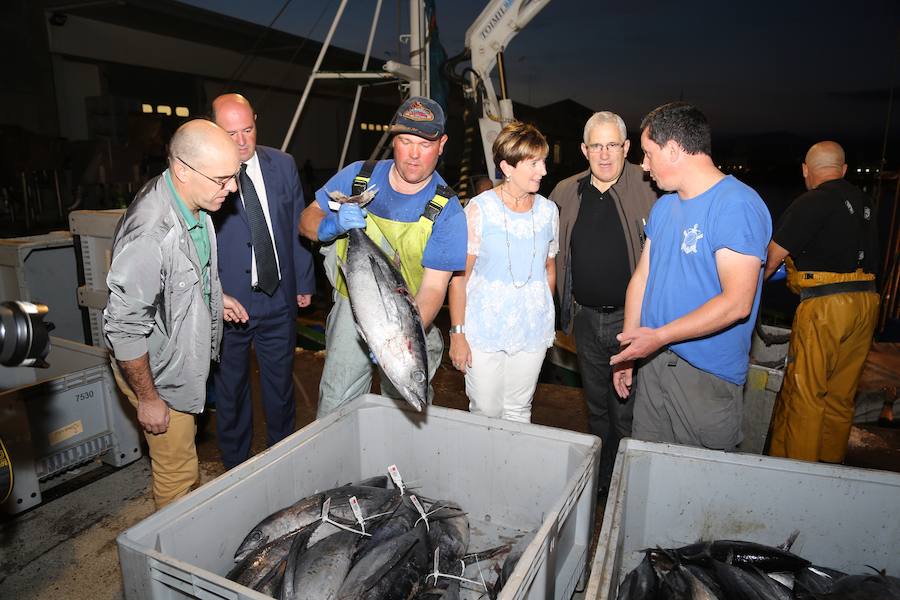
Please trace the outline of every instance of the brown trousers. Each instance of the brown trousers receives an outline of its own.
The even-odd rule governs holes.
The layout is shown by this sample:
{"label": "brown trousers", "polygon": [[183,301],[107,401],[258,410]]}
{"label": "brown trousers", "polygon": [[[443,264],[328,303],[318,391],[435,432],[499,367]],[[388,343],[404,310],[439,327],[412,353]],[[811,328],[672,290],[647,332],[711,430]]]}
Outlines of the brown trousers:
{"label": "brown trousers", "polygon": [[[143,431],[148,445],[152,471],[152,490],[157,510],[188,493],[199,480],[199,464],[195,443],[197,429],[195,415],[175,410],[169,407],[169,425],[167,431],[161,434],[154,434]],[[118,387],[126,396],[136,410],[139,401],[113,360],[113,370]]]}

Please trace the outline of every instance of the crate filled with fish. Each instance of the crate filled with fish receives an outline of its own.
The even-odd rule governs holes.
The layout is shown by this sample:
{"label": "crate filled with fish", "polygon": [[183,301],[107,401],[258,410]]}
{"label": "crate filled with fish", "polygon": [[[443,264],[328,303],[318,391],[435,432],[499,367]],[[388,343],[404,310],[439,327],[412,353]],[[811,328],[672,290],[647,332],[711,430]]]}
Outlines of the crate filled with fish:
{"label": "crate filled with fish", "polygon": [[235,565],[225,577],[269,596],[283,600],[315,598],[413,598],[444,599],[498,595],[521,557],[522,541],[529,541],[534,535],[522,536],[516,531],[498,532],[495,538],[479,537],[499,545],[477,549],[467,512],[452,500],[429,499],[414,490],[405,488],[396,466],[392,465],[397,482],[392,486],[386,475],[313,494],[265,518],[249,532],[235,554]]}
{"label": "crate filled with fish", "polygon": [[675,598],[708,600],[741,598],[769,600],[862,598],[900,600],[900,524],[895,507],[900,506],[900,474],[628,440],[621,443],[585,598],[590,600]]}
{"label": "crate filled with fish", "polygon": [[385,398],[369,395],[311,425],[134,526],[117,538],[126,598],[497,598],[568,599],[585,577],[594,516],[599,440],[591,436],[540,426],[487,419],[457,410],[428,406],[422,414]]}
{"label": "crate filled with fish", "polygon": [[[756,600],[851,600],[861,598],[872,600],[900,600],[900,579],[870,567],[867,573],[850,574],[813,563],[789,551],[790,541],[777,547],[738,540],[714,540],[671,549],[658,548],[645,550],[642,562],[629,572],[620,583],[616,596],[617,600],[648,600],[677,598],[687,600],[725,600],[730,598]],[[799,534],[798,530],[788,540]]]}

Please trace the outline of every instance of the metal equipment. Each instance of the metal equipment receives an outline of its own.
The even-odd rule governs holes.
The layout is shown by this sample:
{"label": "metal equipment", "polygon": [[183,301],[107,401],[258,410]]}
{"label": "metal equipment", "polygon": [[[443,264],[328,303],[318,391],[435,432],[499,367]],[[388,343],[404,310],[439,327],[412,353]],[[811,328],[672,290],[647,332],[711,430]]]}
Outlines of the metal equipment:
{"label": "metal equipment", "polygon": [[117,391],[106,350],[51,336],[48,369],[38,369],[30,367],[0,368],[0,436],[11,458],[14,485],[10,497],[0,505],[0,512],[14,514],[41,503],[43,492],[64,481],[69,472],[98,458],[108,465],[121,467],[141,457],[140,435],[134,420],[134,411]]}
{"label": "metal equipment", "polygon": [[[481,106],[481,116],[478,120],[486,166],[492,164],[492,145],[503,126],[514,119],[512,100],[507,97],[503,56],[503,52],[511,40],[548,4],[551,0],[491,0],[465,33],[466,48],[471,61],[471,68],[467,70],[469,84],[465,86],[466,98]],[[495,64],[498,68],[500,98],[494,90],[491,74]],[[493,169],[488,168],[488,175],[495,180]]]}
{"label": "metal equipment", "polygon": [[50,349],[48,331],[53,328],[42,322],[48,311],[47,305],[18,301],[9,301],[0,304],[0,364],[6,367],[29,366],[44,368],[48,366],[45,359]]}

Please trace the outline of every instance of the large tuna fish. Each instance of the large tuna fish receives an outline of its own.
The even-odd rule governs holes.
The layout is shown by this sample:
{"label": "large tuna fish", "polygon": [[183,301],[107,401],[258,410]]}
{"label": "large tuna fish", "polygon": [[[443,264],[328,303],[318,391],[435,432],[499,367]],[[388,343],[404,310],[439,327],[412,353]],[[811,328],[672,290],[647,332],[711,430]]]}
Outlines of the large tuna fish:
{"label": "large tuna fish", "polygon": [[296,532],[284,536],[257,548],[251,552],[226,575],[228,579],[248,587],[254,588],[262,582],[275,566],[287,558],[290,549]]}
{"label": "large tuna fish", "polygon": [[404,533],[389,539],[376,548],[370,551],[352,567],[337,594],[339,600],[404,600],[411,597],[419,588],[419,583],[424,577],[429,567],[428,545],[425,526],[418,526]]}
{"label": "large tuna fish", "polygon": [[[439,552],[439,568],[442,573],[447,574],[460,575],[460,563],[468,549],[470,535],[468,518],[459,505],[451,501],[438,500],[430,505],[428,518],[430,525],[428,530],[429,552],[432,556],[436,548]],[[435,587],[447,587],[449,580],[444,579],[438,582]]]}
{"label": "large tuna fish", "polygon": [[[255,550],[284,536],[297,532],[304,527],[320,522],[323,503],[327,498],[331,499],[330,518],[343,524],[355,525],[355,518],[349,504],[349,498],[356,495],[360,507],[365,515],[371,515],[391,510],[400,498],[398,491],[371,487],[344,486],[323,492],[310,495],[289,506],[270,515],[258,523],[247,535],[235,553],[235,562],[241,562]],[[317,527],[310,540],[311,544],[328,535],[339,530],[330,524]]]}
{"label": "large tuna fish", "polygon": [[657,577],[650,556],[650,551],[647,551],[644,558],[640,564],[628,574],[620,584],[617,595],[617,600],[651,600],[656,598],[658,586]]}
{"label": "large tuna fish", "polygon": [[[378,362],[381,369],[404,399],[420,412],[428,397],[428,367],[424,328],[415,302],[400,271],[379,247],[360,229],[351,229],[348,233],[347,257],[340,265],[346,281],[351,307],[359,333]],[[338,203],[352,202],[364,205],[374,197],[376,190],[372,189],[349,198],[338,192],[329,192],[330,197]]]}
{"label": "large tuna fish", "polygon": [[746,541],[724,540],[717,540],[709,542],[700,542],[676,549],[671,549],[667,552],[677,554],[682,562],[697,564],[702,564],[711,560],[715,560],[743,568],[754,566],[766,571],[794,571],[810,566],[809,561],[780,548]]}
{"label": "large tuna fish", "polygon": [[334,600],[351,566],[351,559],[359,536],[354,532],[340,531],[311,546],[303,552],[301,548],[291,548],[292,554],[287,563],[280,595],[280,600]]}

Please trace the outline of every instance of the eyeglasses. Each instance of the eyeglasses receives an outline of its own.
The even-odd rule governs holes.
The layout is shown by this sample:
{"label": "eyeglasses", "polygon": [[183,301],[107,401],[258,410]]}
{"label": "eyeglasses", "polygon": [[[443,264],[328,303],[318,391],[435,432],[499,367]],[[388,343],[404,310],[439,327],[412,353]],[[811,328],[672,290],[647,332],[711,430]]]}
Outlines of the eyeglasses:
{"label": "eyeglasses", "polygon": [[613,142],[604,144],[596,143],[586,145],[587,151],[594,154],[601,152],[605,148],[608,152],[613,153],[623,149],[624,145],[623,143]]}
{"label": "eyeglasses", "polygon": [[191,170],[199,174],[208,180],[218,185],[220,190],[224,188],[233,178],[236,182],[240,172],[240,168],[232,176],[218,177],[211,177],[198,170],[179,157],[174,157]]}

